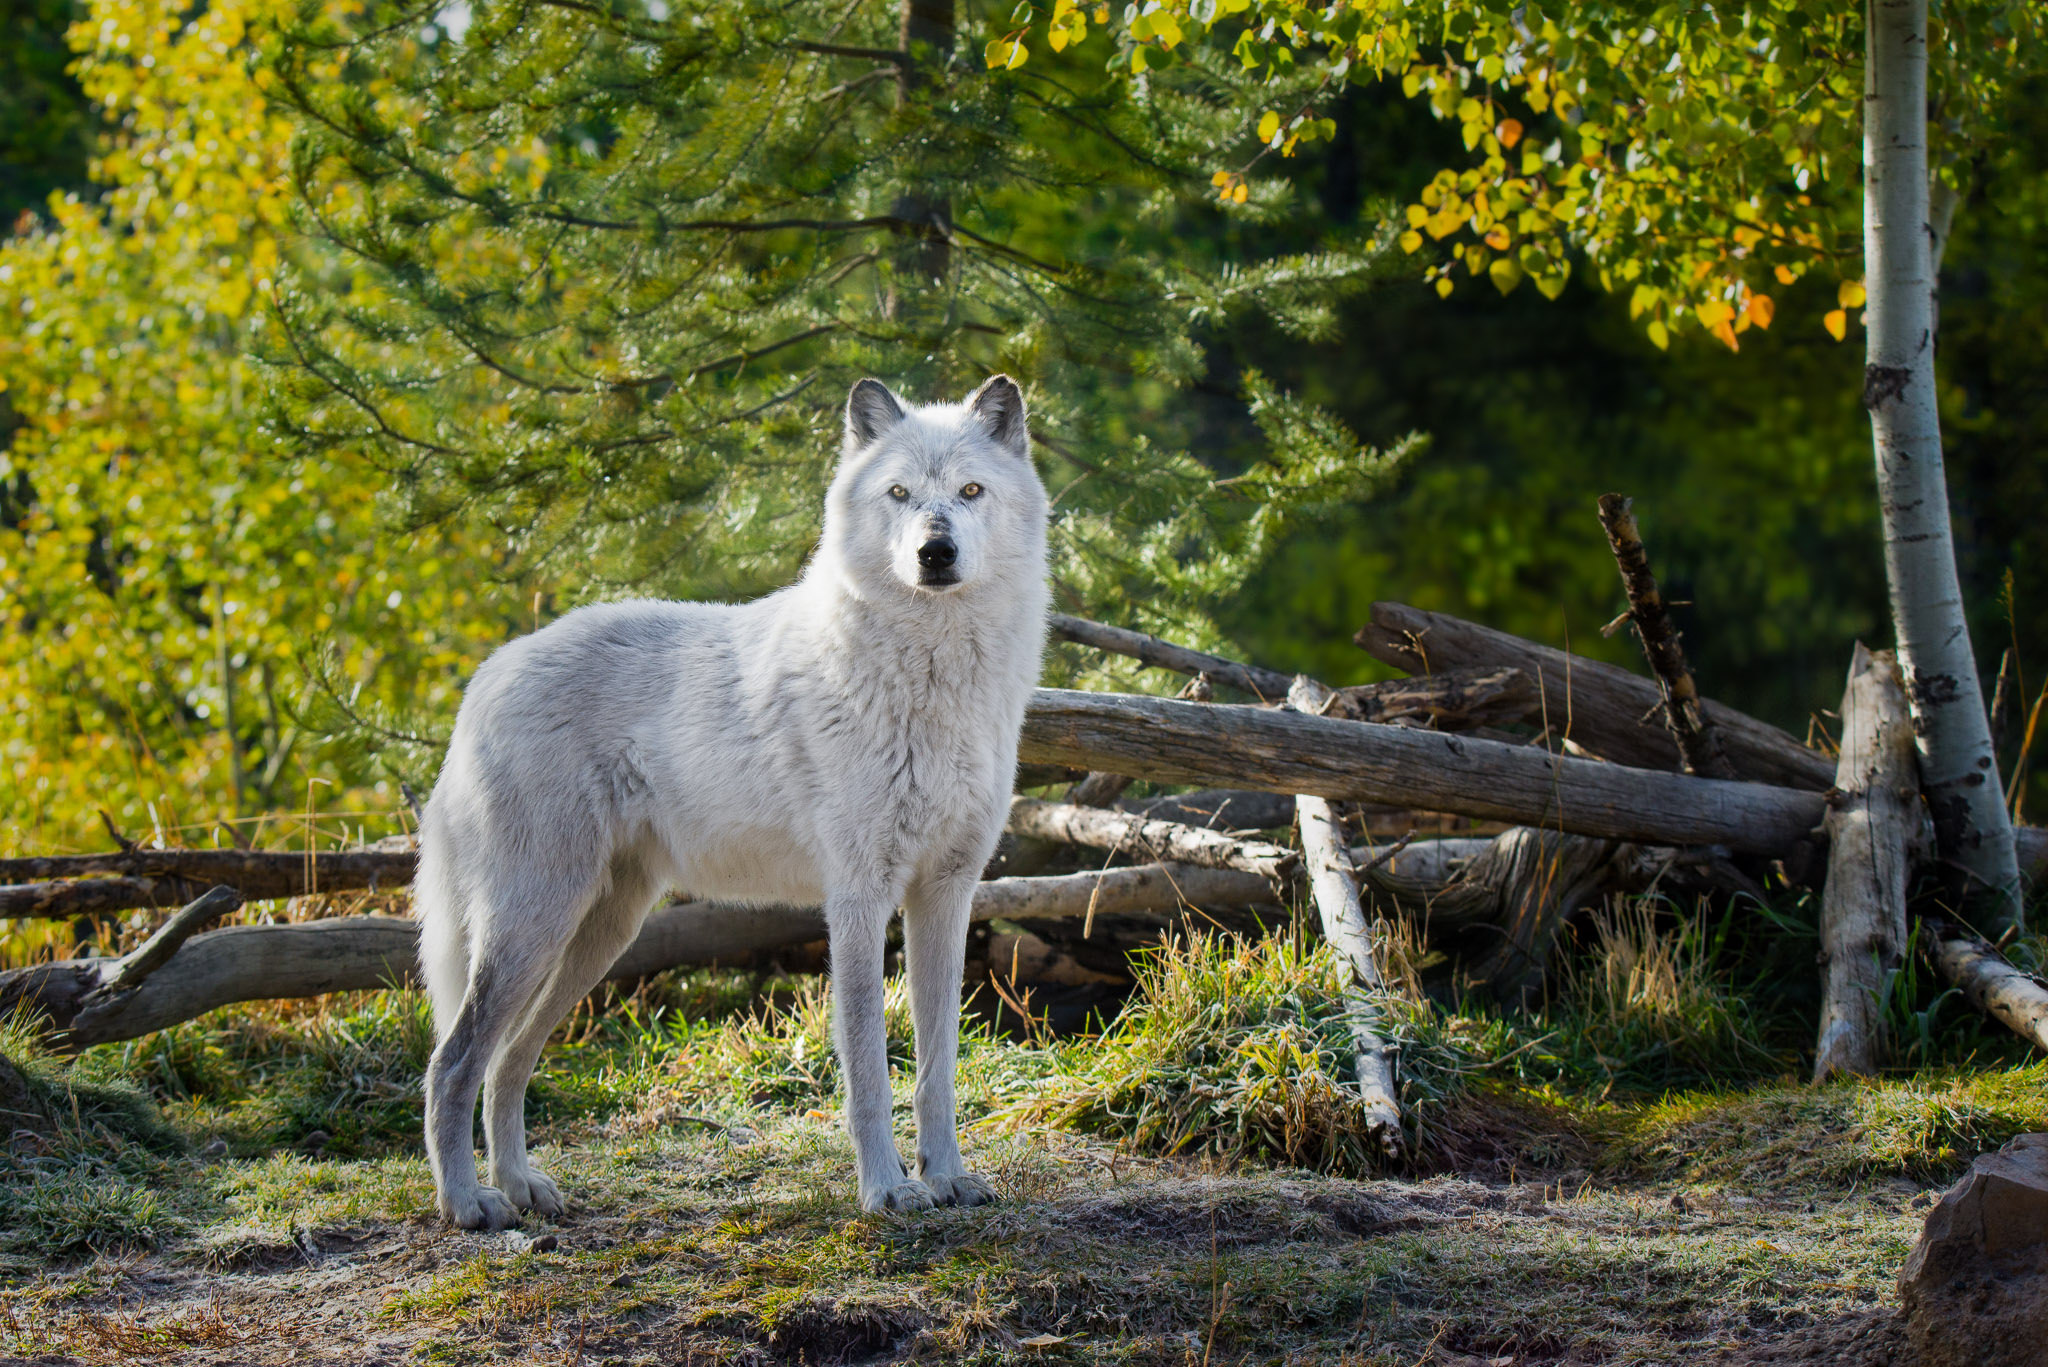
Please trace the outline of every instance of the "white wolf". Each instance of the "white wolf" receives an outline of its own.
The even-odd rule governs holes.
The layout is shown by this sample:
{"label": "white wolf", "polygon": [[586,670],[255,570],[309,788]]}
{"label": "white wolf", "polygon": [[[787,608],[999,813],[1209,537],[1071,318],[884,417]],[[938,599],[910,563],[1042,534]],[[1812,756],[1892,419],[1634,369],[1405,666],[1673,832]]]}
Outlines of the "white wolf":
{"label": "white wolf", "polygon": [[[823,904],[829,935],[837,1041],[864,1210],[984,1203],[993,1189],[961,1163],[954,1100],[961,981],[971,895],[1005,820],[1023,711],[1040,672],[1046,613],[1046,495],[1031,463],[1023,395],[1007,376],[992,377],[966,403],[908,407],[877,380],[861,380],[847,401],[844,455],[826,495],[822,540],[799,583],[745,606],[643,601],[586,607],[498,651],[478,670],[461,707],[445,764],[423,818],[415,904],[438,1041],[426,1078],[426,1143],[443,1215],[462,1228],[507,1228],[524,1208],[558,1214],[562,1195],[527,1159],[523,1092],[551,1029],[604,975],[665,889],[707,898]],[[883,1015],[885,926],[900,903],[916,1040],[917,1176],[908,1176],[893,1142]],[[479,1185],[471,1129],[481,1087],[491,1185]]]}

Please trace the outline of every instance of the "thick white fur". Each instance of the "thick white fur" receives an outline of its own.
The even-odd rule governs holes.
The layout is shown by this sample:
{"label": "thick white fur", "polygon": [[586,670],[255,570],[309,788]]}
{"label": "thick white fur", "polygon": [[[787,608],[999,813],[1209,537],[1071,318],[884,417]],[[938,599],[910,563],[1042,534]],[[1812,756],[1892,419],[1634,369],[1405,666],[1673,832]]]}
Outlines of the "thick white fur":
{"label": "thick white fur", "polygon": [[[745,606],[639,601],[587,607],[499,650],[478,671],[462,704],[447,759],[423,818],[415,905],[439,1041],[426,1078],[426,1140],[443,1214],[461,1228],[506,1228],[526,1209],[559,1213],[561,1193],[526,1157],[523,1091],[551,1028],[599,981],[665,889],[707,898],[823,904],[829,929],[837,1038],[864,1210],[990,1200],[989,1184],[964,1170],[956,1136],[954,1087],[963,956],[971,895],[1004,821],[1024,707],[1039,674],[1044,631],[1046,494],[1030,462],[1021,393],[999,375],[963,404],[906,407],[876,381],[862,381],[848,402],[846,452],[827,493],[822,543],[798,583]],[[917,1175],[907,1175],[892,1140],[883,1011],[885,925],[900,904],[916,1036]],[[933,586],[918,556],[949,529],[958,584]],[[479,1184],[471,1132],[481,1088],[491,1185]]]}

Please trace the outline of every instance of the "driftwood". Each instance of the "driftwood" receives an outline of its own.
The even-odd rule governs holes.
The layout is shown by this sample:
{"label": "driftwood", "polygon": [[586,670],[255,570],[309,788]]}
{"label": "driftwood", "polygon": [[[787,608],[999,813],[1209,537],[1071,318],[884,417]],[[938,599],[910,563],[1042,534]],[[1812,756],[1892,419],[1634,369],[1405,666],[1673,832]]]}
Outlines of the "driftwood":
{"label": "driftwood", "polygon": [[1343,800],[1405,805],[1580,834],[1666,845],[1713,844],[1779,855],[1804,841],[1821,823],[1825,805],[1821,795],[1747,782],[1708,780],[1555,755],[1546,750],[1414,729],[1344,721],[1279,710],[1206,706],[1148,697],[1040,689],[1027,714],[1019,752],[1031,761],[1074,763],[1164,782],[1249,787]]}
{"label": "driftwood", "polygon": [[[1297,813],[1312,900],[1317,909],[1325,940],[1343,957],[1351,976],[1344,1000],[1354,1046],[1357,1079],[1367,1123],[1390,1156],[1401,1152],[1403,1134],[1395,1065],[1398,1051],[1379,1030],[1374,998],[1385,996],[1387,984],[1359,896],[1356,872],[1331,805],[1321,796],[1297,795]],[[1328,688],[1306,677],[1295,678],[1288,699],[1297,710],[1314,716],[1330,705],[1333,695]]]}
{"label": "driftwood", "polygon": [[[1657,683],[1620,668],[1574,655],[1443,614],[1383,602],[1373,605],[1371,622],[1357,633],[1356,643],[1383,662],[1421,674],[1465,668],[1513,666],[1541,680],[1543,700],[1539,720],[1596,756],[1623,764],[1666,770],[1679,768],[1681,757],[1669,734],[1653,720],[1662,702]],[[1701,700],[1703,716],[1719,731],[1728,760],[1741,778],[1823,793],[1834,781],[1834,763],[1785,732],[1706,698]]]}
{"label": "driftwood", "polygon": [[1967,999],[1981,1011],[2004,1024],[2043,1053],[2048,1053],[2048,984],[2014,966],[1987,941],[1957,921],[1933,920],[1921,923],[1920,948],[1943,978],[1960,988]]}
{"label": "driftwood", "polygon": [[1912,861],[1922,842],[1925,814],[1919,796],[1912,718],[1891,652],[1869,652],[1860,642],[1855,647],[1841,710],[1842,732],[1838,776],[1826,825],[1831,843],[1820,914],[1824,995],[1814,1071],[1816,1083],[1836,1073],[1874,1074],[1884,1055],[1884,1004],[1907,945],[1906,892]]}
{"label": "driftwood", "polygon": [[1706,777],[1733,778],[1738,776],[1722,750],[1718,730],[1705,718],[1691,669],[1647,558],[1630,499],[1612,492],[1598,498],[1599,517],[1619,567],[1629,608],[1623,619],[1633,624],[1647,660],[1661,687],[1663,720],[1679,750],[1684,771]]}
{"label": "driftwood", "polygon": [[1190,676],[1205,675],[1215,684],[1227,686],[1270,703],[1285,699],[1291,676],[1188,648],[1139,632],[1056,613],[1049,616],[1049,629],[1056,638],[1136,659],[1145,664]]}
{"label": "driftwood", "polygon": [[[75,1047],[132,1038],[240,1001],[312,997],[338,991],[379,989],[413,982],[417,956],[416,923],[387,917],[350,917],[287,925],[236,926],[196,935],[157,958],[157,971],[138,977],[123,968],[152,950],[149,943],[127,958],[67,960],[0,972],[0,1017],[22,1009],[41,1017],[63,1045]],[[1156,864],[1062,877],[993,879],[977,885],[972,913],[976,920],[1081,918],[1093,913],[1170,912],[1185,905],[1248,906],[1271,901],[1273,889],[1263,876],[1238,871]],[[706,902],[657,908],[607,976],[616,979],[641,977],[675,967],[723,962],[824,938],[823,914],[815,908],[751,907]],[[217,914],[234,894],[217,889],[208,915]],[[173,917],[189,934],[203,917]],[[125,991],[108,991],[116,981],[129,984]]]}
{"label": "driftwood", "polygon": [[1299,859],[1293,851],[1261,841],[1240,839],[1212,830],[1120,812],[1020,797],[1013,799],[1006,829],[1014,835],[1110,851],[1139,853],[1154,859],[1221,869],[1234,869],[1261,875],[1277,884],[1291,875]]}
{"label": "driftwood", "polygon": [[209,886],[232,886],[250,901],[301,896],[314,892],[404,888],[412,879],[416,857],[409,848],[366,847],[326,852],[215,850],[128,850],[97,854],[0,860],[0,883],[17,885],[0,887],[0,919],[93,916],[135,908],[181,905]]}

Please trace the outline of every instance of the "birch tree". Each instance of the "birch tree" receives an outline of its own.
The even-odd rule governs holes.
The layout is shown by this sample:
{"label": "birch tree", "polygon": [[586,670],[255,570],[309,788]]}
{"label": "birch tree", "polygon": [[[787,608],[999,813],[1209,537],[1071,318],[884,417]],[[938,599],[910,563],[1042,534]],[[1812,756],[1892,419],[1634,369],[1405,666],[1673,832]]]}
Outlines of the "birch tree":
{"label": "birch tree", "polygon": [[[1933,385],[1938,255],[1973,153],[1998,135],[2005,100],[2039,59],[2040,7],[2011,0],[1956,0],[1929,17],[1927,0],[1870,0],[1870,11],[1770,0],[1703,6],[1611,0],[1595,4],[1372,0],[1325,6],[1293,0],[1156,0],[1121,11],[1055,0],[1017,9],[987,37],[987,64],[1015,70],[1041,49],[1062,51],[1098,39],[1111,68],[1147,73],[1199,46],[1227,47],[1246,70],[1265,74],[1276,96],[1244,107],[1243,157],[1212,172],[1219,199],[1256,208],[1265,193],[1260,164],[1335,133],[1322,108],[1346,82],[1389,81],[1459,126],[1470,161],[1438,172],[1406,209],[1403,242],[1440,294],[1479,278],[1505,293],[1529,280],[1554,297],[1578,260],[1629,306],[1659,348],[1681,329],[1703,329],[1736,350],[1745,331],[1772,326],[1778,291],[1812,272],[1837,278],[1837,304],[1823,324],[1840,341],[1868,304],[1866,406],[1870,408],[1894,627],[1914,709],[1921,768],[1952,890],[1982,924],[2001,929],[2018,921],[2018,869],[1957,579]],[[1867,175],[1861,198],[1849,186],[1859,164]]]}

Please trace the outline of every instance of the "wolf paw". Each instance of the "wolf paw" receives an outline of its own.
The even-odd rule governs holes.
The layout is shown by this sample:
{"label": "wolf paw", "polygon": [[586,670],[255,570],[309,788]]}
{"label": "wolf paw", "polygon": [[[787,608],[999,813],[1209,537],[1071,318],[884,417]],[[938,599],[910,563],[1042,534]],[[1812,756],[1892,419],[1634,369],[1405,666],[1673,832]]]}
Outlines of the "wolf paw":
{"label": "wolf paw", "polygon": [[932,1209],[936,1203],[933,1190],[922,1181],[912,1178],[904,1178],[892,1186],[863,1192],[859,1201],[865,1212],[877,1212],[887,1210],[908,1211]]}
{"label": "wolf paw", "polygon": [[988,1180],[976,1174],[961,1172],[950,1176],[927,1173],[923,1179],[939,1204],[964,1207],[979,1206],[997,1201],[996,1191]]}
{"label": "wolf paw", "polygon": [[517,1226],[520,1221],[518,1209],[504,1193],[494,1187],[478,1186],[463,1194],[443,1195],[440,1202],[442,1213],[456,1228],[474,1230],[501,1230]]}
{"label": "wolf paw", "polygon": [[558,1186],[545,1173],[529,1167],[520,1173],[494,1177],[497,1185],[517,1209],[531,1210],[540,1215],[551,1218],[561,1215],[566,1207]]}

